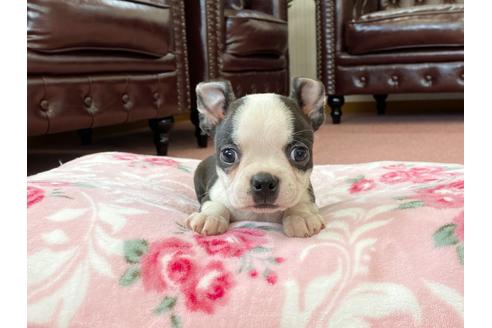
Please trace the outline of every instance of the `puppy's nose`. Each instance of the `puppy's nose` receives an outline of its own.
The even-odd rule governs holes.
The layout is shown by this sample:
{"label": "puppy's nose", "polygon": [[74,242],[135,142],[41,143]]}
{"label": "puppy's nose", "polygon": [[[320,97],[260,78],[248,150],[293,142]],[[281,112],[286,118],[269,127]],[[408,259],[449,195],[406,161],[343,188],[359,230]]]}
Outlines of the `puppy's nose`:
{"label": "puppy's nose", "polygon": [[251,188],[254,202],[257,204],[272,204],[276,199],[278,195],[278,191],[279,179],[271,174],[269,173],[260,172],[251,178]]}

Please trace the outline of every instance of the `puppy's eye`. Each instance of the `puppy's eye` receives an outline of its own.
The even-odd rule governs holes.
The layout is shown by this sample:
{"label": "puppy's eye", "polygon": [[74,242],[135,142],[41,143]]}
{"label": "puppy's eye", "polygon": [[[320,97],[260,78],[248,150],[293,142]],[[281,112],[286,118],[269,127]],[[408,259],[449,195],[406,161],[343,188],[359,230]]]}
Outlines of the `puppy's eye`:
{"label": "puppy's eye", "polygon": [[291,152],[290,156],[293,161],[298,162],[302,162],[306,160],[308,158],[309,154],[308,150],[306,147],[302,146],[295,146],[291,151]]}
{"label": "puppy's eye", "polygon": [[237,161],[238,155],[236,151],[232,148],[226,148],[221,151],[220,156],[221,161],[226,163],[231,164],[235,163]]}

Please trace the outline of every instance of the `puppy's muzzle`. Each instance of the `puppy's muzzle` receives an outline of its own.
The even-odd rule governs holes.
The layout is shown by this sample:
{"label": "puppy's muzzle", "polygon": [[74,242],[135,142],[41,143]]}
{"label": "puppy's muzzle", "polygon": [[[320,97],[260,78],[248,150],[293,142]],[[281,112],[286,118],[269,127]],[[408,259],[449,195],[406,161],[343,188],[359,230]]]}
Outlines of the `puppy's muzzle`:
{"label": "puppy's muzzle", "polygon": [[250,183],[253,200],[258,207],[264,207],[273,206],[276,199],[277,199],[279,190],[279,179],[271,174],[269,173],[261,172],[252,176]]}

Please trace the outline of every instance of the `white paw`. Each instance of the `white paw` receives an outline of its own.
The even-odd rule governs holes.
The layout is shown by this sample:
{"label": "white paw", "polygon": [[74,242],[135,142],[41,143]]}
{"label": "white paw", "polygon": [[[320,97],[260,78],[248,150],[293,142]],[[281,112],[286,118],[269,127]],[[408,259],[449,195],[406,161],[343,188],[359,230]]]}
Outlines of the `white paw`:
{"label": "white paw", "polygon": [[208,215],[208,214],[196,212],[190,215],[185,222],[188,227],[195,232],[199,234],[208,236],[213,235],[221,234],[227,231],[230,221],[221,216]]}
{"label": "white paw", "polygon": [[301,215],[293,213],[283,218],[283,229],[285,234],[290,237],[300,237],[300,238],[313,236],[321,231],[325,227],[323,219],[319,214],[315,213],[304,213]]}

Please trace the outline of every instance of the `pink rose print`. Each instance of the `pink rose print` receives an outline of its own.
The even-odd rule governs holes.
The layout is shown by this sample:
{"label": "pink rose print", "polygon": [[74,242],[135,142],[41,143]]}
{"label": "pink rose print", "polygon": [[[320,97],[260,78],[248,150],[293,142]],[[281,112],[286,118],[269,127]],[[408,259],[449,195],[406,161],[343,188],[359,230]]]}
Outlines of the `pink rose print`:
{"label": "pink rose print", "polygon": [[120,286],[129,286],[140,280],[145,291],[159,293],[160,302],[153,310],[154,315],[168,315],[173,327],[181,320],[175,311],[176,305],[180,303],[188,310],[212,314],[218,306],[224,306],[235,284],[232,273],[228,269],[228,265],[234,262],[242,265],[237,269],[237,273],[245,272],[251,279],[257,279],[261,275],[265,282],[274,286],[278,280],[277,274],[271,269],[272,265],[277,266],[284,262],[286,258],[271,255],[271,248],[263,246],[267,243],[265,230],[242,227],[230,230],[221,236],[194,236],[194,242],[190,243],[174,237],[148,244],[146,240],[140,239],[128,240],[123,244],[124,255],[129,266],[120,278]]}
{"label": "pink rose print", "polygon": [[195,273],[195,265],[190,259],[185,257],[181,257],[177,254],[174,258],[170,260],[167,266],[167,272],[169,279],[178,284],[182,284],[188,281]]}
{"label": "pink rose print", "polygon": [[144,160],[144,162],[157,166],[164,166],[177,167],[179,164],[180,163],[176,161],[171,159],[166,158],[152,157],[146,157]]}
{"label": "pink rose print", "polygon": [[385,174],[380,177],[380,182],[388,184],[402,183],[405,182],[420,183],[424,183],[438,180],[440,178],[439,176],[443,171],[443,169],[439,167],[415,167],[408,169],[402,165],[394,165],[385,167],[387,169],[394,169],[394,171],[389,172]]}
{"label": "pink rose print", "polygon": [[192,171],[187,166],[183,165],[179,162],[170,158],[144,156],[142,156],[131,154],[116,154],[112,156],[115,159],[128,162],[128,166],[141,169],[147,169],[150,167],[155,167],[162,166],[176,168],[183,171],[190,173]]}
{"label": "pink rose print", "polygon": [[371,179],[367,179],[363,178],[353,183],[349,189],[350,193],[356,193],[370,190],[374,188],[375,186],[375,182]]}
{"label": "pink rose print", "polygon": [[42,189],[35,187],[31,186],[27,186],[27,206],[28,208],[41,201],[44,199],[44,192]]}
{"label": "pink rose print", "polygon": [[138,156],[133,154],[116,154],[112,156],[114,157],[113,158],[117,160],[126,161],[130,161],[138,159]]}
{"label": "pink rose print", "polygon": [[418,191],[418,197],[428,206],[436,208],[451,208],[462,207],[464,204],[464,180],[460,180],[449,184],[445,184],[439,185],[435,187]]}
{"label": "pink rose print", "polygon": [[454,189],[463,193],[464,191],[464,180],[460,180],[453,182],[448,185],[449,187]]}
{"label": "pink rose print", "polygon": [[456,225],[455,232],[456,235],[462,243],[464,240],[464,211],[463,211],[455,218],[453,223]]}
{"label": "pink rose print", "polygon": [[[148,253],[141,257],[141,266],[140,270],[143,284],[145,290],[161,292],[165,290],[167,286],[166,275],[173,282],[181,284],[189,280],[195,272],[195,266],[189,257],[192,252],[192,244],[180,240],[176,238],[170,238],[163,241],[151,243]],[[167,264],[164,260],[168,258]]]}
{"label": "pink rose print", "polygon": [[443,171],[443,169],[442,168],[434,167],[416,167],[409,169],[408,172],[411,177],[412,182],[417,183],[422,183],[434,181],[439,179],[439,177],[435,176]]}
{"label": "pink rose print", "polygon": [[205,249],[208,254],[213,255],[218,254],[227,257],[238,257],[255,247],[259,246],[266,243],[265,234],[264,232],[256,229],[242,228],[232,229],[221,235],[215,236],[205,236],[195,235],[195,239],[201,247]]}
{"label": "pink rose print", "polygon": [[273,259],[275,260],[274,261],[277,263],[279,263],[279,264],[284,262],[286,260],[282,257],[277,257]]}
{"label": "pink rose print", "polygon": [[200,273],[199,278],[192,281],[181,289],[185,295],[187,308],[193,311],[200,311],[211,314],[214,310],[214,305],[224,305],[229,289],[233,286],[232,277],[230,273],[226,271],[222,263],[218,261],[211,261]]}
{"label": "pink rose print", "polygon": [[392,165],[383,166],[384,169],[393,170],[405,170],[407,169],[406,165],[402,164],[390,164]]}
{"label": "pink rose print", "polygon": [[272,272],[270,273],[266,276],[267,283],[268,282],[270,284],[274,285],[276,283],[278,278],[276,274]]}
{"label": "pink rose print", "polygon": [[380,177],[380,182],[388,184],[402,183],[410,180],[410,174],[405,171],[393,171],[385,174]]}

